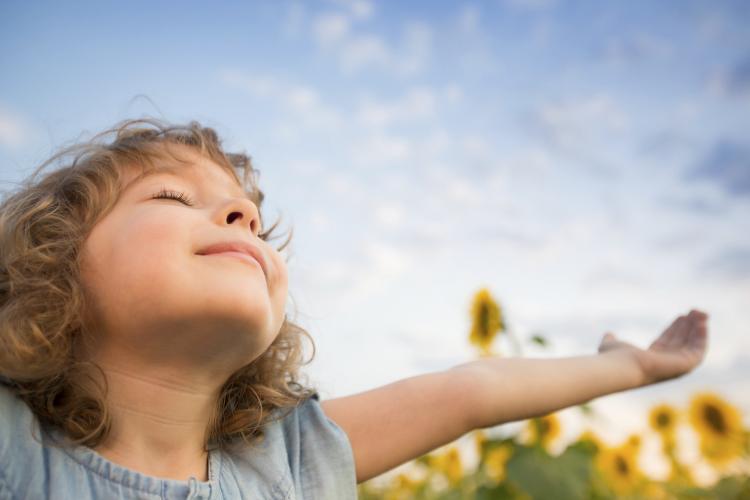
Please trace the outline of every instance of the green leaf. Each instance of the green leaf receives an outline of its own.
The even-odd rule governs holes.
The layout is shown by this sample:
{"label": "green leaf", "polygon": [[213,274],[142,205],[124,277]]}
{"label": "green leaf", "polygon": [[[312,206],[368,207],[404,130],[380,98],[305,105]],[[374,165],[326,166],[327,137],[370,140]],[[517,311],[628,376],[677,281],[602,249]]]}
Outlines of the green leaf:
{"label": "green leaf", "polygon": [[715,498],[721,500],[750,499],[750,477],[746,476],[732,476],[728,477],[725,477],[718,481],[711,491],[715,494]]}
{"label": "green leaf", "polygon": [[593,413],[593,409],[590,403],[584,403],[579,405],[578,406],[578,407],[584,415],[588,416],[592,414]]}
{"label": "green leaf", "polygon": [[558,457],[551,456],[538,447],[519,447],[509,461],[507,465],[507,477],[516,483],[533,498],[553,498],[557,500],[577,500],[588,497],[590,479],[592,472],[592,466],[589,453],[575,448],[569,448]]}
{"label": "green leaf", "polygon": [[541,335],[537,334],[534,334],[530,339],[531,342],[539,345],[545,347],[548,345],[548,340],[547,342],[546,338]]}

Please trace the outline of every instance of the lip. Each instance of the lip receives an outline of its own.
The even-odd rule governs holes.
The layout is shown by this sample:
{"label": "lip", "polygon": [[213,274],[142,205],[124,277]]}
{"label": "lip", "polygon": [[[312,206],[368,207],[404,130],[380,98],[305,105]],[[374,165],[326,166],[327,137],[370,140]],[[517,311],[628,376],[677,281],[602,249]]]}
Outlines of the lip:
{"label": "lip", "polygon": [[241,241],[229,241],[213,244],[197,252],[198,255],[208,255],[229,252],[239,252],[248,255],[259,263],[265,275],[267,275],[267,265],[265,259],[261,250],[247,242]]}

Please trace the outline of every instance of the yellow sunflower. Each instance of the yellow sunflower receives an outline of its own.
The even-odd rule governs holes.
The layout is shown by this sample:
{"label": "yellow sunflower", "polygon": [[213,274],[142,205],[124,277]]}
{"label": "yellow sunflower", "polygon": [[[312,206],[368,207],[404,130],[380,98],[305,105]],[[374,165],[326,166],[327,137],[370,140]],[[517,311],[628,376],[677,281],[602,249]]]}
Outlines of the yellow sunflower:
{"label": "yellow sunflower", "polygon": [[740,411],[715,393],[707,392],[702,392],[694,395],[690,403],[690,408],[689,412],[690,422],[700,435],[707,438],[728,439],[742,434],[742,424]]}
{"label": "yellow sunflower", "polygon": [[644,487],[643,491],[645,498],[652,500],[666,500],[672,498],[669,493],[665,484],[663,484],[656,482],[648,482]]}
{"label": "yellow sunflower", "polygon": [[443,453],[435,455],[431,461],[431,466],[446,477],[451,484],[456,484],[463,478],[463,467],[459,451],[456,446],[451,446]]}
{"label": "yellow sunflower", "polygon": [[500,307],[491,295],[488,289],[482,288],[475,295],[472,302],[471,309],[472,326],[469,339],[472,344],[478,347],[483,355],[487,355],[491,354],[490,347],[498,331],[505,331],[505,325],[503,315]]}
{"label": "yellow sunflower", "polygon": [[513,452],[512,446],[505,444],[494,448],[488,452],[484,464],[487,477],[497,485],[505,479],[506,464]]}
{"label": "yellow sunflower", "polygon": [[672,454],[668,456],[671,469],[665,483],[667,483],[679,486],[686,486],[691,487],[697,484],[694,474],[689,466],[681,463],[672,452]]}
{"label": "yellow sunflower", "polygon": [[675,408],[668,404],[660,404],[651,408],[648,418],[649,426],[661,436],[664,438],[669,438],[673,437],[679,420],[680,414]]}
{"label": "yellow sunflower", "polygon": [[641,437],[637,434],[631,434],[624,445],[634,453],[637,454],[640,449],[641,443]]}
{"label": "yellow sunflower", "polygon": [[474,441],[476,446],[477,452],[480,457],[483,455],[484,444],[487,440],[486,432],[480,429],[479,429],[474,432]]}
{"label": "yellow sunflower", "polygon": [[717,394],[710,392],[701,392],[694,395],[690,402],[689,409],[689,421],[699,435],[700,449],[707,461],[716,467],[722,468],[743,454],[744,443],[742,421],[740,411]]}
{"label": "yellow sunflower", "polygon": [[614,492],[618,494],[625,494],[634,490],[640,483],[644,476],[637,463],[637,456],[632,447],[626,444],[622,446],[614,448],[605,448],[601,449],[595,460],[597,467],[608,481],[608,483]]}
{"label": "yellow sunflower", "polygon": [[578,436],[578,441],[590,443],[593,447],[594,451],[598,451],[604,448],[603,444],[599,437],[591,430],[587,429]]}
{"label": "yellow sunflower", "polygon": [[744,454],[743,442],[739,440],[719,439],[709,439],[701,438],[699,444],[699,448],[702,454],[711,465],[718,469],[722,470]]}
{"label": "yellow sunflower", "polygon": [[417,481],[411,478],[405,473],[401,473],[392,478],[390,488],[385,492],[384,499],[387,500],[409,500],[414,497],[414,493],[420,483]]}
{"label": "yellow sunflower", "polygon": [[544,416],[530,419],[527,424],[527,431],[529,435],[529,439],[531,443],[535,443],[539,442],[543,447],[548,449],[549,445],[561,434],[561,427],[560,420],[556,413],[552,413]]}

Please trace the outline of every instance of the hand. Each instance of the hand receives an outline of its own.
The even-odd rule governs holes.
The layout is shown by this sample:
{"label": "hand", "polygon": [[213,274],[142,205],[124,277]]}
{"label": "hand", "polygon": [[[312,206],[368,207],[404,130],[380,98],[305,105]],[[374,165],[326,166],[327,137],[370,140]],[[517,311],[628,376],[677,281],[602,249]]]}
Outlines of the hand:
{"label": "hand", "polygon": [[599,346],[598,353],[617,351],[632,355],[641,370],[643,377],[643,386],[675,378],[685,374],[694,369],[704,359],[707,342],[707,323],[708,315],[693,308],[687,316],[680,316],[645,350],[618,339],[611,333],[606,333]]}

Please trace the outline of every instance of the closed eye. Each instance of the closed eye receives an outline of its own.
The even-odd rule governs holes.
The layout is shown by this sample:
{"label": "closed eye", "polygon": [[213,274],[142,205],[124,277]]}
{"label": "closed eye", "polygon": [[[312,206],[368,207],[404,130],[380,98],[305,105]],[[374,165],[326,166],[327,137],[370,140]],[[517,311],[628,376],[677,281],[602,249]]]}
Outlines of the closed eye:
{"label": "closed eye", "polygon": [[179,201],[184,204],[189,206],[193,206],[193,202],[185,193],[177,191],[172,191],[162,188],[161,191],[153,196],[152,199],[174,199]]}

